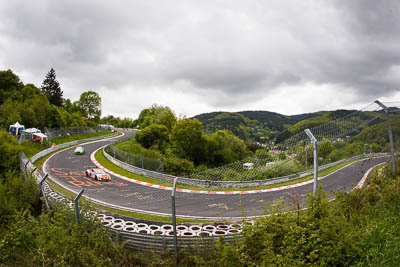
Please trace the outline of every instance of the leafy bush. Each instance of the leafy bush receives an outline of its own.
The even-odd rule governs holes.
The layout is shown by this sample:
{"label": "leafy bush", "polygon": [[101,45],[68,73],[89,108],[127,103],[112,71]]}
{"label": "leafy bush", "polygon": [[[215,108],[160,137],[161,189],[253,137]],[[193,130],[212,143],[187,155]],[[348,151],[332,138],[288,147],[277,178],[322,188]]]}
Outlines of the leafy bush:
{"label": "leafy bush", "polygon": [[8,133],[4,132],[0,132],[0,175],[1,175],[8,171],[15,171],[19,169],[19,152],[21,151],[21,147],[18,145],[18,141],[13,136],[9,136]]}
{"label": "leafy bush", "polygon": [[168,157],[163,158],[164,168],[165,172],[172,175],[181,176],[186,176],[193,172],[194,168],[193,162],[180,158],[172,156]]}
{"label": "leafy bush", "polygon": [[27,209],[33,214],[37,214],[40,210],[39,193],[38,186],[33,178],[29,178],[26,182],[24,178],[14,172],[9,171],[4,174],[0,176],[1,177],[0,181],[0,225],[4,226],[8,223],[9,219],[13,216],[18,212]]}

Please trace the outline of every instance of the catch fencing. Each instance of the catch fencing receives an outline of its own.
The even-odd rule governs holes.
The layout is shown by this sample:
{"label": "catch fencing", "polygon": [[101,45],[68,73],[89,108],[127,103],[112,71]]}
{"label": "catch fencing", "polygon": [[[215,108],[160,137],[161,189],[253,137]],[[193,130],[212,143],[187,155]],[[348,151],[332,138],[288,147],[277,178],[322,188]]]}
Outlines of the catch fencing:
{"label": "catch fencing", "polygon": [[[107,228],[114,240],[124,243],[127,248],[132,248],[145,251],[163,251],[174,248],[174,239],[172,225],[168,224],[145,222],[131,218],[122,218],[111,213],[106,213],[100,210],[92,210],[85,214],[78,209],[78,214],[81,216],[96,217],[102,225]],[[209,246],[214,244],[222,236],[229,242],[240,239],[243,225],[248,223],[227,224],[221,223],[205,224],[177,224],[178,245],[179,249],[185,249],[195,247]],[[47,149],[37,154],[29,160],[22,151],[19,156],[20,166],[20,170],[24,175],[26,180],[31,174],[39,185],[40,193],[47,208],[50,209],[54,206],[64,205],[71,209],[78,208],[74,204],[73,200],[60,193],[55,191],[47,181],[48,175],[44,173],[34,165],[35,161],[44,156],[57,150],[76,144],[93,140],[92,138],[68,143]]]}
{"label": "catch fencing", "polygon": [[[289,181],[304,177],[312,174],[314,170],[309,170],[293,174],[277,177],[252,181],[211,181],[187,178],[188,177],[179,177],[150,170],[131,165],[127,162],[123,161],[109,153],[107,151],[113,152],[113,149],[110,149],[108,145],[103,151],[103,155],[114,164],[130,172],[146,177],[152,178],[164,182],[173,183],[175,178],[179,178],[177,182],[179,184],[207,188],[241,188],[265,186]],[[389,153],[377,153],[373,154],[364,154],[344,159],[320,166],[318,170],[322,171],[343,163],[367,158],[383,156],[387,156]]]}
{"label": "catch fencing", "polygon": [[[47,135],[48,140],[45,140],[41,143],[45,143],[47,145],[51,145],[52,143],[52,139],[57,138],[68,136],[97,133],[105,130],[107,130],[99,126],[82,126],[80,127],[69,127],[49,128],[45,127],[44,130],[43,134]],[[35,133],[37,132],[30,132],[22,131],[21,135],[19,138],[19,143],[22,143],[28,141],[34,141]]]}
{"label": "catch fencing", "polygon": [[131,166],[150,171],[158,172],[159,173],[163,173],[164,171],[164,167],[163,163],[160,159],[156,159],[137,155],[132,154],[126,151],[119,149],[116,145],[116,143],[112,143],[105,148],[106,152],[121,162],[123,162]]}

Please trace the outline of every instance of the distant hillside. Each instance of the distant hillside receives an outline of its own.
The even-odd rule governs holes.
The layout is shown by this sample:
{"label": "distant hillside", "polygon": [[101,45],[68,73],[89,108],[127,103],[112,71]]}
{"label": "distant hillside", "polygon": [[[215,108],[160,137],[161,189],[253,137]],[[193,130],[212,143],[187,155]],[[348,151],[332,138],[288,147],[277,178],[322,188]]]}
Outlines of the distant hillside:
{"label": "distant hillside", "polygon": [[307,119],[311,119],[322,115],[329,112],[324,111],[288,116],[273,112],[265,111],[243,111],[239,112],[214,112],[201,114],[194,117],[203,123],[203,126],[206,132],[211,133],[221,129],[227,129],[231,131],[239,137],[247,141],[261,141],[261,138],[266,138],[266,140],[274,140],[277,135],[292,125],[294,125],[300,121]]}
{"label": "distant hillside", "polygon": [[[237,136],[247,141],[274,141],[279,142],[307,128],[311,128],[351,114],[355,110],[337,110],[333,111],[322,111],[289,116],[273,112],[263,111],[220,112],[214,112],[201,114],[194,117],[203,123],[203,126],[206,133],[211,133],[221,129],[227,129],[231,131]],[[367,112],[360,115],[365,119],[372,117],[373,113]],[[373,121],[369,126],[379,123],[383,120],[381,119]],[[353,133],[358,135],[358,132]]]}

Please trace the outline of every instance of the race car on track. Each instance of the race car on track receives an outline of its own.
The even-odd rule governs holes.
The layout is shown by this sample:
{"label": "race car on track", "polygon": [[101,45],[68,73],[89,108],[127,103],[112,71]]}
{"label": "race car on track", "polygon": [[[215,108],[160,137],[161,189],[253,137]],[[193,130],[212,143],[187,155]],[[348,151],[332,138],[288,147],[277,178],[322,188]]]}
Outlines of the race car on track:
{"label": "race car on track", "polygon": [[80,146],[79,146],[75,149],[74,154],[76,154],[83,155],[85,151],[84,147]]}
{"label": "race car on track", "polygon": [[96,180],[103,181],[110,181],[111,179],[110,175],[105,172],[104,170],[97,168],[92,168],[85,171],[87,176]]}

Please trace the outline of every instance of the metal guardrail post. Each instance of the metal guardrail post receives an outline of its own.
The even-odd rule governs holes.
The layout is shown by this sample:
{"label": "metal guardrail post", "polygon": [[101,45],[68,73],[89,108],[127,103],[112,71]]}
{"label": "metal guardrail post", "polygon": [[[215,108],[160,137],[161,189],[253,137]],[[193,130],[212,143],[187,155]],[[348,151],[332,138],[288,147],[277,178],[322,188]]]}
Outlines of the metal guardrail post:
{"label": "metal guardrail post", "polygon": [[309,129],[305,129],[305,132],[310,139],[313,144],[314,154],[314,177],[313,192],[315,196],[317,192],[318,178],[318,142],[316,138],[314,136]]}
{"label": "metal guardrail post", "polygon": [[387,123],[388,129],[389,138],[391,154],[392,162],[392,167],[393,175],[396,175],[395,159],[394,154],[394,148],[392,131],[391,126],[390,120],[387,107],[379,101],[377,100],[374,102],[376,103],[384,109],[386,116]]}
{"label": "metal guardrail post", "polygon": [[178,266],[178,246],[177,239],[176,220],[176,212],[175,199],[176,185],[178,178],[177,176],[174,180],[172,192],[171,196],[172,212],[173,225],[174,241],[174,250],[176,261],[176,266]]}
{"label": "metal guardrail post", "polygon": [[37,169],[36,166],[31,172],[31,176]]}
{"label": "metal guardrail post", "polygon": [[47,179],[48,175],[49,174],[45,174],[45,176],[40,180],[39,185],[40,190],[39,193],[39,197],[41,197],[42,195],[45,197],[45,201],[48,211],[49,209],[49,205],[47,201],[47,199],[43,190],[43,187],[42,186],[45,180]]}
{"label": "metal guardrail post", "polygon": [[41,195],[42,191],[42,185],[44,181],[45,181],[48,176],[48,174],[44,174],[46,175],[40,180],[39,184],[40,190],[39,194]]}
{"label": "metal guardrail post", "polygon": [[79,199],[84,192],[85,190],[83,187],[80,192],[78,194],[74,200],[75,208],[75,214],[77,223],[80,224],[79,209]]}

